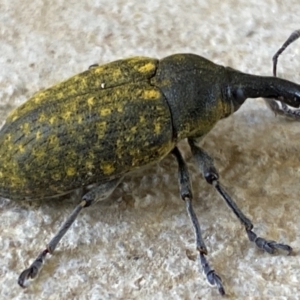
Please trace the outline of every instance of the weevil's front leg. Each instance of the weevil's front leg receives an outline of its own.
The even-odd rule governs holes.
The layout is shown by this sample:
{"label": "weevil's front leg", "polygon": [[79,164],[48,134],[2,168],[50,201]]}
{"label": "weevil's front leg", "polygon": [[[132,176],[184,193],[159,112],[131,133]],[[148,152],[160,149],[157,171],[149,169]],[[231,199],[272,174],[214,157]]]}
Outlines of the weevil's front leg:
{"label": "weevil's front leg", "polygon": [[45,250],[42,251],[30,266],[21,273],[18,279],[18,283],[22,288],[26,287],[26,280],[30,278],[32,279],[36,277],[42,266],[46,256],[48,253],[53,254],[58,244],[62,238],[71,226],[75,220],[82,209],[91,205],[96,201],[101,201],[108,197],[114,190],[123,178],[118,178],[95,187],[83,196],[80,204],[76,206],[76,207],[63,224],[59,230],[56,234],[51,240],[47,246]]}
{"label": "weevil's front leg", "polygon": [[178,178],[181,198],[185,202],[187,211],[193,226],[195,232],[196,244],[197,249],[199,254],[199,260],[205,274],[210,284],[216,285],[220,294],[223,295],[226,293],[223,287],[221,279],[210,266],[205,256],[207,253],[207,249],[204,242],[202,238],[200,226],[196,215],[193,209],[192,202],[192,191],[187,166],[182,157],[177,147],[175,147],[172,153],[176,158],[178,163],[179,168],[178,173]]}
{"label": "weevil's front leg", "polygon": [[284,43],[280,49],[276,52],[272,59],[273,61],[273,74],[276,78],[277,74],[277,64],[278,58],[288,46],[300,37],[300,30],[297,30],[293,32],[292,33],[289,37]]}
{"label": "weevil's front leg", "polygon": [[[296,108],[288,105],[281,101],[272,99],[267,99],[265,98],[264,100],[275,114],[276,115],[282,115],[291,119],[298,120],[300,120],[300,108]],[[300,30],[295,30],[284,43],[281,48],[277,51],[273,57],[273,74],[276,78],[277,75],[276,73],[277,71],[277,64],[278,58],[282,53],[289,45],[300,37]]]}
{"label": "weevil's front leg", "polygon": [[290,119],[300,121],[300,107],[298,108],[293,107],[281,101],[277,100],[264,98],[264,99],[267,104],[275,114],[276,115],[281,115]]}
{"label": "weevil's front leg", "polygon": [[242,223],[245,227],[249,240],[253,242],[260,248],[271,254],[277,249],[281,249],[287,251],[289,255],[293,249],[290,246],[283,244],[278,243],[274,241],[269,241],[263,238],[259,237],[252,231],[253,225],[249,219],[245,216],[232,199],[227,193],[224,188],[219,182],[219,176],[213,163],[213,160],[206,152],[196,145],[195,141],[190,139],[189,142],[193,155],[197,162],[202,173],[204,177],[208,183],[213,185],[222,198],[224,199],[226,203],[232,210],[237,217]]}

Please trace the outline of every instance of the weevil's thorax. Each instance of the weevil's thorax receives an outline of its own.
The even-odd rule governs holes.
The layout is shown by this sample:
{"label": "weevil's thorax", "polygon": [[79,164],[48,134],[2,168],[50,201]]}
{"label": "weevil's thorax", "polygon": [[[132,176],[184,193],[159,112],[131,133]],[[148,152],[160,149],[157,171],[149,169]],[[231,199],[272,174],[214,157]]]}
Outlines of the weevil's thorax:
{"label": "weevil's thorax", "polygon": [[233,110],[231,102],[225,99],[222,90],[226,81],[226,69],[219,65],[217,65],[202,57],[192,54],[177,54],[165,58],[160,61],[155,77],[151,81],[154,85],[158,86],[164,94],[169,104],[172,116],[173,127],[176,139],[180,140],[187,137],[199,137],[204,135],[210,131],[217,121],[231,114]]}

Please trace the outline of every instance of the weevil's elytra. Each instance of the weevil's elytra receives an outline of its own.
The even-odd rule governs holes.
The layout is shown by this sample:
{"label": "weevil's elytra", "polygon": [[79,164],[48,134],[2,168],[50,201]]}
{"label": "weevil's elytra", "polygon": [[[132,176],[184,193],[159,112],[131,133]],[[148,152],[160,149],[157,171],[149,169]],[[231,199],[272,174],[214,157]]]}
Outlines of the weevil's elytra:
{"label": "weevil's elytra", "polygon": [[219,176],[211,157],[197,145],[197,141],[210,131],[219,120],[228,116],[239,109],[246,99],[262,97],[273,99],[291,107],[300,107],[300,85],[275,77],[265,77],[246,74],[230,68],[217,65],[200,56],[192,54],[175,54],[159,60],[145,57],[136,57],[117,61],[101,66],[94,65],[88,70],[44,91],[38,93],[10,114],[0,133],[0,196],[17,199],[51,197],[67,193],[75,189],[93,184],[97,185],[86,193],[57,233],[28,269],[24,270],[19,277],[18,282],[20,286],[25,287],[27,278],[35,278],[47,254],[53,252],[82,209],[109,196],[127,173],[160,160],[170,153],[174,156],[178,164],[178,179],[181,197],[184,202],[194,230],[200,263],[209,282],[217,287],[220,294],[226,294],[221,279],[211,267],[206,257],[208,251],[202,238],[200,227],[192,205],[193,195],[187,165],[175,144],[186,137],[199,170],[207,182],[213,186],[244,226],[249,239],[266,252],[272,253],[278,249],[291,253],[292,248],[287,245],[267,240],[254,233],[251,221],[244,215],[219,181]]}
{"label": "weevil's elytra", "polygon": [[[158,61],[145,58],[134,58],[126,60],[114,62],[105,66],[96,67],[74,77],[69,81],[59,84],[52,89],[38,93],[11,114],[2,130],[0,141],[3,146],[0,150],[2,164],[0,190],[1,194],[6,197],[49,197],[84,186],[94,183],[106,181],[133,170],[135,168],[158,160],[170,152],[174,145],[170,112],[164,96],[159,89],[149,83],[149,79],[153,76]],[[105,88],[100,87],[105,81]],[[34,169],[41,172],[33,172]]]}

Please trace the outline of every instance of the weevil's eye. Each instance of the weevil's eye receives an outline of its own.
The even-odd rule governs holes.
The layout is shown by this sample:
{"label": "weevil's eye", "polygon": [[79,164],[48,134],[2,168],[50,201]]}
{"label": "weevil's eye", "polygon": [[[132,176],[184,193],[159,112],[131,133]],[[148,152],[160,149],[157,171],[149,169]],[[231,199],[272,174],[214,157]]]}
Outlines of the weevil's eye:
{"label": "weevil's eye", "polygon": [[227,92],[226,90],[227,95],[227,99],[229,99],[233,105],[234,107],[234,111],[235,111],[243,104],[247,97],[244,94],[243,89],[239,87],[233,88],[227,87]]}
{"label": "weevil's eye", "polygon": [[241,105],[242,104],[243,104],[246,99],[246,98],[242,89],[243,88],[238,87],[237,89],[233,89],[232,92],[232,97],[235,101]]}

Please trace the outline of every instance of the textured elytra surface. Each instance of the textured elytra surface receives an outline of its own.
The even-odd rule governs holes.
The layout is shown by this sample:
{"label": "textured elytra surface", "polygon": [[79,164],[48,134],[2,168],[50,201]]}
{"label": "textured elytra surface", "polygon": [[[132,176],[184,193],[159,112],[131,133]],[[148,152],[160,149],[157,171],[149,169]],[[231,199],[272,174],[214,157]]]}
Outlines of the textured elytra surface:
{"label": "textured elytra surface", "polygon": [[[160,58],[173,53],[188,52],[200,54],[216,62],[255,74],[271,75],[271,56],[292,31],[299,28],[299,1],[278,1],[259,3],[255,1],[169,1],[133,2],[120,0],[99,2],[81,1],[68,6],[61,1],[41,2],[1,1],[0,112],[2,124],[11,109],[22,103],[36,92],[82,71],[95,62],[104,63],[128,56],[143,55]],[[74,204],[37,204],[23,205],[5,200],[1,201],[1,232],[0,236],[1,284],[0,296],[4,299],[165,299],[205,299],[218,298],[217,292],[209,286],[194,260],[195,255],[193,233],[183,205],[178,196],[176,164],[170,156],[158,165],[126,178],[124,184],[110,197],[111,205],[99,204],[83,213],[43,269],[38,279],[25,291],[16,286],[16,280],[20,271],[29,265],[73,208]],[[214,158],[223,183],[245,213],[253,220],[257,234],[290,244],[295,250],[294,256],[264,254],[249,243],[241,226],[215,193],[198,174],[185,143],[181,145],[191,173],[194,191],[195,209],[201,223],[211,262],[222,278],[229,298],[270,299],[277,297],[297,298],[299,293],[299,156],[299,124],[276,118],[261,100],[249,100],[239,112],[218,124],[203,142],[203,146]],[[278,75],[299,82],[299,43],[295,43],[279,60]]]}
{"label": "textured elytra surface", "polygon": [[119,177],[138,168],[158,161],[170,151],[174,144],[170,111],[165,98],[159,89],[150,84],[150,80],[155,73],[157,66],[157,61],[144,58],[133,58],[93,68],[51,88],[36,94],[20,107],[11,113],[0,133],[0,158],[0,193],[2,197],[15,198],[39,198],[56,196],[92,184],[100,184]]}

